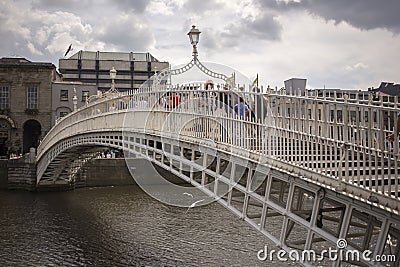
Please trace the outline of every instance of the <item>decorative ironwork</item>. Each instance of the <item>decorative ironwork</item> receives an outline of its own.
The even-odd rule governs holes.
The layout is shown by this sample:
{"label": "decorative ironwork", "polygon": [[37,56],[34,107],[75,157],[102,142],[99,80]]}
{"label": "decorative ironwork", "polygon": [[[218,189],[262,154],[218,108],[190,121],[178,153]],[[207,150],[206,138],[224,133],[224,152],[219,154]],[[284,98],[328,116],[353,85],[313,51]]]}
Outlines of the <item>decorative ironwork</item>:
{"label": "decorative ironwork", "polygon": [[153,86],[159,86],[162,82],[167,83],[168,79],[171,75],[179,75],[185,73],[191,69],[195,66],[201,71],[205,74],[211,77],[223,80],[225,83],[233,85],[235,84],[235,75],[233,74],[229,77],[225,74],[214,72],[216,71],[211,70],[201,63],[198,58],[197,44],[199,40],[199,36],[201,32],[193,25],[191,30],[188,34],[190,39],[190,41],[193,47],[193,54],[192,52],[193,59],[188,63],[182,67],[173,70],[169,69],[165,69],[155,76],[153,82]]}
{"label": "decorative ironwork", "polygon": [[214,78],[220,79],[227,83],[232,84],[234,84],[234,75],[233,73],[230,77],[224,74],[213,71],[208,68],[197,59],[193,58],[189,63],[177,69],[165,69],[157,74],[158,75],[154,78],[153,85],[156,85],[154,86],[160,85],[164,80],[166,84],[166,82],[170,75],[171,76],[176,75],[180,75],[188,71],[194,67],[195,66],[202,72],[207,75]]}

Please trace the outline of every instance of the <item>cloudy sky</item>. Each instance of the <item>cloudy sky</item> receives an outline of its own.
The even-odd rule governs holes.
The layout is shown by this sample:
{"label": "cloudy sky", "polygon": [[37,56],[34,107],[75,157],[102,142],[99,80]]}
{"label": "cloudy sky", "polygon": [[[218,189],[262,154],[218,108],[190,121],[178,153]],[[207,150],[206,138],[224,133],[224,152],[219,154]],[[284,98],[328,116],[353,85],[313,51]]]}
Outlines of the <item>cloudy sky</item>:
{"label": "cloudy sky", "polygon": [[58,59],[62,57],[71,42],[75,53],[81,49],[92,51],[151,52],[159,60],[170,62],[173,66],[189,62],[191,58],[191,47],[186,34],[194,23],[202,33],[198,47],[200,60],[225,64],[254,79],[258,72],[260,84],[282,87],[284,80],[292,77],[307,78],[307,88],[324,88],[363,89],[379,86],[381,81],[400,83],[400,0],[117,0],[113,1],[103,0],[0,0],[0,57],[21,56],[34,61],[52,62],[58,67]]}

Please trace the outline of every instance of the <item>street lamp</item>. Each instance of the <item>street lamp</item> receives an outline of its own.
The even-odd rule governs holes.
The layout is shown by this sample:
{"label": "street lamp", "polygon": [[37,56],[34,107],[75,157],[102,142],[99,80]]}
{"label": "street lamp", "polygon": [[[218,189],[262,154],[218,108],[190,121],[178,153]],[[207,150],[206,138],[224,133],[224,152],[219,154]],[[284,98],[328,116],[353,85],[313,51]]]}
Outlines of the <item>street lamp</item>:
{"label": "street lamp", "polygon": [[77,105],[78,99],[76,93],[76,88],[74,87],[73,89],[74,93],[72,101],[73,103],[73,108],[75,112],[77,109]]}
{"label": "street lamp", "polygon": [[190,39],[190,41],[193,47],[193,57],[196,62],[197,60],[197,56],[198,54],[197,49],[197,45],[199,41],[199,36],[201,32],[198,29],[197,30],[195,25],[193,25],[191,30],[190,30],[188,34]]}
{"label": "street lamp", "polygon": [[114,79],[115,81],[117,71],[116,71],[114,67],[112,67],[112,69],[110,71],[111,84],[111,88],[110,92],[118,92],[118,91],[115,87],[115,83]]}
{"label": "street lamp", "polygon": [[197,57],[198,55],[197,49],[197,45],[199,41],[200,32],[194,24],[191,29],[187,34],[193,47],[193,59],[187,64],[177,69],[171,69],[169,68],[162,71],[157,75],[155,80],[154,80],[153,84],[160,85],[164,80],[169,78],[173,75],[178,75],[189,71],[192,67],[196,66],[201,71],[207,75],[215,78],[223,80],[227,83],[235,85],[235,79],[234,72],[230,78],[224,74],[215,72],[209,69],[200,62]]}

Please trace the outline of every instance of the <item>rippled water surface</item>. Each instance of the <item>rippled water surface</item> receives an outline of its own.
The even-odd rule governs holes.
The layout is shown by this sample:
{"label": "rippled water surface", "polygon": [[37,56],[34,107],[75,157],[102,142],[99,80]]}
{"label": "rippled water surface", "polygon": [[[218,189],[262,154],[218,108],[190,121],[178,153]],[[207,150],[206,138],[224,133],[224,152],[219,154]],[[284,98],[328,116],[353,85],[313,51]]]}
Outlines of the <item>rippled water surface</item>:
{"label": "rippled water surface", "polygon": [[270,241],[247,224],[218,203],[214,203],[192,209],[185,215],[186,208],[168,206],[153,199],[135,186],[123,187],[87,188],[69,192],[35,193],[0,191],[0,266],[72,266],[87,265],[112,266],[288,266],[284,264],[261,263],[257,258],[257,252],[267,244],[273,247]]}

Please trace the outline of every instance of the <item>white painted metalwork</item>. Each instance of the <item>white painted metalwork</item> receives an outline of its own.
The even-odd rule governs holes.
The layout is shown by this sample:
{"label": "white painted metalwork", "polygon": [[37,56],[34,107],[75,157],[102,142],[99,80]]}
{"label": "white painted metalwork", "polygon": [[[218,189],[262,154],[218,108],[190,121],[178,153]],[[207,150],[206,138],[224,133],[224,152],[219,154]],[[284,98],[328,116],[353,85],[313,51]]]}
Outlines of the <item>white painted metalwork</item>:
{"label": "white painted metalwork", "polygon": [[[137,91],[118,95],[88,105],[60,120],[38,147],[38,158],[39,166],[46,166],[51,162],[41,159],[57,142],[74,135],[97,131],[122,130],[126,111],[134,110],[138,119],[134,126],[137,130],[151,132],[161,132],[174,136],[178,139],[212,139],[218,145],[240,155],[256,154],[262,162],[268,162],[272,165],[341,193],[363,199],[383,208],[398,212],[399,208],[399,184],[398,177],[399,157],[398,138],[392,143],[386,141],[386,136],[390,134],[396,126],[395,121],[398,110],[397,101],[391,102],[381,99],[352,99],[335,97],[318,96],[316,92],[306,92],[305,96],[297,92],[290,92],[268,89],[268,93],[241,92],[232,93],[228,96],[232,106],[238,101],[238,95],[244,98],[254,111],[254,116],[244,119],[239,118],[232,110],[227,112],[218,107],[218,95],[224,91],[181,90],[173,86],[167,85],[155,88],[143,88]],[[204,121],[207,131],[187,130],[182,123],[186,123],[189,119],[193,121]],[[172,92],[180,96],[181,104],[176,108],[163,104]],[[218,133],[219,129],[213,129],[214,114],[218,114],[218,124],[232,133]],[[167,120],[167,116],[175,116],[176,120]],[[143,101],[147,103],[145,107],[137,104]],[[256,112],[264,114],[267,110],[267,116],[259,116]],[[144,122],[143,117],[152,119]],[[262,102],[255,100],[262,97]],[[204,109],[205,100],[208,107]],[[39,178],[42,172],[39,167]],[[259,107],[260,103],[268,103]]]}
{"label": "white painted metalwork", "polygon": [[[43,140],[37,150],[37,183],[54,183],[58,180],[72,181],[80,166],[92,156],[97,147],[113,147],[144,158],[166,169],[205,192],[262,233],[286,251],[315,249],[319,254],[323,248],[334,247],[339,240],[344,239],[349,243],[347,250],[354,249],[360,251],[371,250],[374,256],[392,252],[398,258],[388,266],[398,266],[400,262],[400,247],[399,212],[400,208],[399,175],[399,139],[396,135],[393,142],[386,141],[386,136],[397,130],[398,99],[360,95],[352,97],[335,93],[328,95],[323,91],[275,90],[268,87],[266,93],[252,92],[249,87],[245,92],[217,90],[201,90],[198,84],[181,86],[168,84],[170,76],[184,73],[195,66],[205,74],[231,84],[234,78],[211,71],[198,60],[196,46],[200,32],[192,29],[193,60],[181,68],[173,70],[167,69],[160,72],[138,90],[122,93],[115,92],[92,97],[85,106],[60,119]],[[240,104],[240,98],[251,109],[247,116],[234,108]],[[367,266],[379,266],[377,262],[360,261]],[[331,266],[340,266],[341,262],[335,261]],[[315,263],[304,261],[303,265],[308,266]]]}
{"label": "white painted metalwork", "polygon": [[[219,106],[218,97],[225,91],[186,90],[166,85],[161,87],[150,87],[91,103],[61,119],[42,141],[37,152],[37,167],[38,183],[48,184],[59,179],[72,179],[76,166],[84,162],[85,158],[74,161],[81,146],[90,156],[90,147],[102,146],[123,149],[152,161],[204,191],[260,231],[283,249],[308,249],[321,242],[334,247],[339,238],[346,238],[350,244],[348,248],[361,250],[372,245],[371,240],[379,241],[373,247],[374,256],[385,252],[388,238],[400,238],[397,226],[399,205],[398,170],[398,136],[392,144],[384,139],[393,131],[398,108],[396,102],[385,101],[381,98],[355,99],[321,96],[316,92],[297,93],[268,89],[267,93],[233,92],[227,95],[232,107],[238,100],[239,95],[244,98],[254,113],[247,118],[240,118],[230,107]],[[182,100],[178,107],[168,106],[168,94],[177,93]],[[297,232],[299,227],[305,229],[303,239],[292,236],[295,228]],[[278,234],[269,228],[269,224],[283,225]],[[200,149],[204,155],[202,163],[195,160],[196,153]],[[174,153],[174,148],[191,151],[188,155]],[[218,160],[214,167],[209,165],[208,158]],[[221,169],[228,167],[230,175],[222,175]],[[131,113],[129,125],[124,121],[127,113]],[[156,142],[165,145],[162,150],[156,147]],[[358,242],[360,235],[369,237]],[[190,171],[184,172],[183,165],[188,166]],[[373,228],[361,228],[364,223]],[[363,263],[369,266],[377,266],[367,262]]]}

